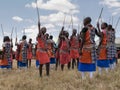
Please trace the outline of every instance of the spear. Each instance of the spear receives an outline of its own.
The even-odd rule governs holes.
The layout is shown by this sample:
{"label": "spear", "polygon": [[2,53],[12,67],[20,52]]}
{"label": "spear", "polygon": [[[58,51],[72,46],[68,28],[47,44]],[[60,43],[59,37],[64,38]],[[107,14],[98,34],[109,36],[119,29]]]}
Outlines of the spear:
{"label": "spear", "polygon": [[109,19],[108,23],[110,24],[111,20],[111,17],[109,17]]}
{"label": "spear", "polygon": [[15,28],[16,38],[16,44],[17,42],[17,28]]}
{"label": "spear", "polygon": [[15,28],[16,37],[17,39],[17,28]]}
{"label": "spear", "polygon": [[38,22],[40,22],[39,11],[38,7],[37,0],[36,1],[36,7],[38,18]]}
{"label": "spear", "polygon": [[103,9],[102,7],[100,14],[98,18],[98,23],[102,15]]}
{"label": "spear", "polygon": [[112,17],[112,27],[113,25],[113,15]]}
{"label": "spear", "polygon": [[11,36],[11,46],[13,47],[12,37],[13,33],[14,27],[12,27]]}
{"label": "spear", "polygon": [[80,24],[78,22],[78,33],[79,35]]}
{"label": "spear", "polygon": [[65,25],[66,13],[65,12],[63,23],[63,27]]}
{"label": "spear", "polygon": [[23,31],[23,35],[25,35],[25,29],[27,28],[24,28]]}
{"label": "spear", "polygon": [[73,18],[71,13],[71,19],[72,29],[73,31]]}
{"label": "spear", "polygon": [[4,32],[2,24],[1,25],[2,32],[3,38],[4,36]]}
{"label": "spear", "polygon": [[119,17],[115,27],[115,31],[117,28],[118,24],[120,20],[120,17]]}
{"label": "spear", "polygon": [[72,23],[72,30],[73,28],[73,19],[71,14],[71,19],[70,23],[68,27],[68,31]]}
{"label": "spear", "polygon": [[11,39],[12,39],[12,35],[13,33],[14,27],[12,27],[11,35]]}
{"label": "spear", "polygon": [[[98,18],[97,25],[99,33],[100,31],[101,33],[99,25],[99,21],[102,15],[103,9],[102,7],[99,17]],[[101,22],[102,24],[102,19]]]}
{"label": "spear", "polygon": [[38,7],[37,0],[36,1],[36,7],[38,19],[38,28],[40,34],[40,17]]}

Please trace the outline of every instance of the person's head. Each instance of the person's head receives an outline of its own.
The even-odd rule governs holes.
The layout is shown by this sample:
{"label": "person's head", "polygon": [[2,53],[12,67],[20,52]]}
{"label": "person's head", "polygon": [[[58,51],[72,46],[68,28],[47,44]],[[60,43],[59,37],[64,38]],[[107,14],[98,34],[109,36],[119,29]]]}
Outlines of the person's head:
{"label": "person's head", "polygon": [[46,32],[46,27],[42,27],[41,30],[44,35]]}
{"label": "person's head", "polygon": [[105,22],[104,21],[101,25],[101,29],[106,29],[108,26],[109,25]]}
{"label": "person's head", "polygon": [[4,42],[8,41],[9,43],[10,39],[9,36],[4,36],[3,42]]}
{"label": "person's head", "polygon": [[27,36],[26,38],[26,35],[23,35],[22,40],[26,40]]}
{"label": "person's head", "polygon": [[49,38],[49,34],[47,32],[45,35],[46,40],[47,39]]}
{"label": "person's head", "polygon": [[66,30],[65,32],[65,35],[68,39],[69,35],[69,34]]}
{"label": "person's head", "polygon": [[53,37],[54,36],[50,35],[50,39],[53,39]]}
{"label": "person's head", "polygon": [[32,41],[31,37],[29,40],[29,43],[33,42]]}
{"label": "person's head", "polygon": [[112,30],[112,25],[108,25],[107,29],[110,30]]}
{"label": "person's head", "polygon": [[91,23],[91,21],[92,21],[90,17],[86,17],[83,21],[84,26],[85,26]]}
{"label": "person's head", "polygon": [[114,27],[113,29],[112,27],[112,31],[115,31]]}
{"label": "person's head", "polygon": [[77,31],[76,29],[73,29],[73,35],[76,35]]}

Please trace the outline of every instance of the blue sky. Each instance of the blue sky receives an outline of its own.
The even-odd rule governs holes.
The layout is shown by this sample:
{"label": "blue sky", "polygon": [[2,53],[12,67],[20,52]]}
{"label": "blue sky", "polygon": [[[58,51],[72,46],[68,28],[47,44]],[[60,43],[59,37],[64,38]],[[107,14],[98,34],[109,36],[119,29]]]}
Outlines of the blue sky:
{"label": "blue sky", "polygon": [[[113,17],[113,25],[115,28],[115,25],[119,16],[120,12],[120,0],[38,0],[38,5],[40,14],[41,24],[42,26],[46,26],[48,30],[48,33],[54,35],[54,40],[57,40],[57,37],[62,25],[65,14],[63,13],[67,13],[66,17],[67,16],[65,24],[65,29],[66,29],[71,33],[71,28],[68,30],[68,27],[70,23],[71,17],[71,13],[73,16],[73,22],[74,28],[78,29],[78,23],[81,24],[83,17],[90,16],[92,19],[92,23],[96,28],[96,22],[100,13],[100,11],[102,7],[104,8],[102,16],[102,20],[109,23],[109,22],[112,23],[112,20],[109,19]],[[35,42],[35,38],[37,34],[37,15],[35,7],[36,6],[35,1],[36,0],[0,0],[0,23],[1,25],[2,23],[5,34],[10,36],[10,34],[13,26],[17,28],[18,35],[18,39],[20,39],[22,37],[23,33],[23,29],[25,29],[26,35],[27,35],[29,40],[29,38],[33,38],[34,43]],[[118,37],[120,33],[118,32],[120,27],[120,23],[117,28],[117,35]],[[0,41],[2,41],[2,33],[0,33],[0,37],[1,39]],[[13,34],[13,40],[15,37],[15,30]],[[71,8],[73,10],[70,12]],[[1,49],[1,45],[0,43],[0,47]]]}

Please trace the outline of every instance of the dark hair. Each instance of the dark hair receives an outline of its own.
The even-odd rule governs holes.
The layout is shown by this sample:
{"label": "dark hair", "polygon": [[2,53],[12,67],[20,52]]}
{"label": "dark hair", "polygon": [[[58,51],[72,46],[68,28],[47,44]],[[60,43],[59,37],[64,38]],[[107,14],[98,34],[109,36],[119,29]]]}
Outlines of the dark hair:
{"label": "dark hair", "polygon": [[107,28],[108,26],[109,25],[105,22],[101,23],[104,24]]}
{"label": "dark hair", "polygon": [[4,36],[3,42],[7,41],[11,41],[10,40],[9,36]]}
{"label": "dark hair", "polygon": [[108,27],[108,24],[105,22],[104,21],[101,25],[101,29],[106,29],[104,28]]}
{"label": "dark hair", "polygon": [[53,37],[54,36],[50,35],[50,39],[53,39]]}
{"label": "dark hair", "polygon": [[32,41],[31,37],[29,40]]}
{"label": "dark hair", "polygon": [[112,29],[112,25],[108,25],[108,30]]}
{"label": "dark hair", "polygon": [[83,21],[84,25],[85,26],[90,23],[92,22],[90,21],[92,21],[90,17],[86,17]]}
{"label": "dark hair", "polygon": [[112,27],[112,31],[115,31],[114,27],[113,29]]}
{"label": "dark hair", "polygon": [[22,40],[27,40],[25,39],[27,38],[25,34],[22,38]]}

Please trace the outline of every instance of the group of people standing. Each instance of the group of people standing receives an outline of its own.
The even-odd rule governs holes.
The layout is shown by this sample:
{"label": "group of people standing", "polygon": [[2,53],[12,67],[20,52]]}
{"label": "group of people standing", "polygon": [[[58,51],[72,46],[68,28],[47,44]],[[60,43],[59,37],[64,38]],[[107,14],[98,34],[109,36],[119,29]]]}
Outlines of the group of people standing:
{"label": "group of people standing", "polygon": [[[91,23],[91,21],[92,21],[90,17],[86,17],[83,21],[83,23],[84,27],[82,28],[81,32],[77,34],[77,30],[75,29],[72,30],[72,34],[69,39],[69,32],[66,30],[64,30],[64,25],[62,28],[59,34],[57,44],[53,41],[53,36],[45,32],[47,31],[46,27],[42,27],[42,29],[39,21],[38,24],[38,34],[36,38],[37,44],[36,43],[35,48],[36,64],[38,65],[39,69],[39,74],[41,78],[42,76],[42,71],[44,63],[46,66],[46,75],[49,76],[50,70],[50,64],[55,64],[55,70],[57,70],[59,65],[61,66],[61,70],[63,71],[64,70],[64,66],[67,65],[67,68],[70,69],[74,69],[76,65],[76,67],[81,73],[82,78],[86,77],[85,76],[85,72],[89,72],[91,79],[93,76],[93,72],[97,71],[96,70],[97,65],[98,67],[99,72],[101,75],[103,67],[108,73],[108,69],[114,69],[116,65],[117,59],[116,53],[115,38],[115,31],[113,27],[104,22],[103,22],[100,27],[99,23],[97,23],[97,28],[94,28]],[[26,40],[26,36],[24,35],[19,43],[16,42],[17,50],[16,49],[15,59],[17,60],[17,64],[18,68],[25,67],[30,67],[31,65],[31,61],[33,53],[32,54],[33,48],[32,39],[30,39],[28,43]],[[0,67],[3,68],[7,66],[7,68],[12,68],[12,58],[13,60],[12,49],[13,45],[12,45],[11,41],[8,36],[5,36],[3,42],[3,49],[1,53]],[[96,45],[95,36],[97,35],[99,38],[99,45]]]}

